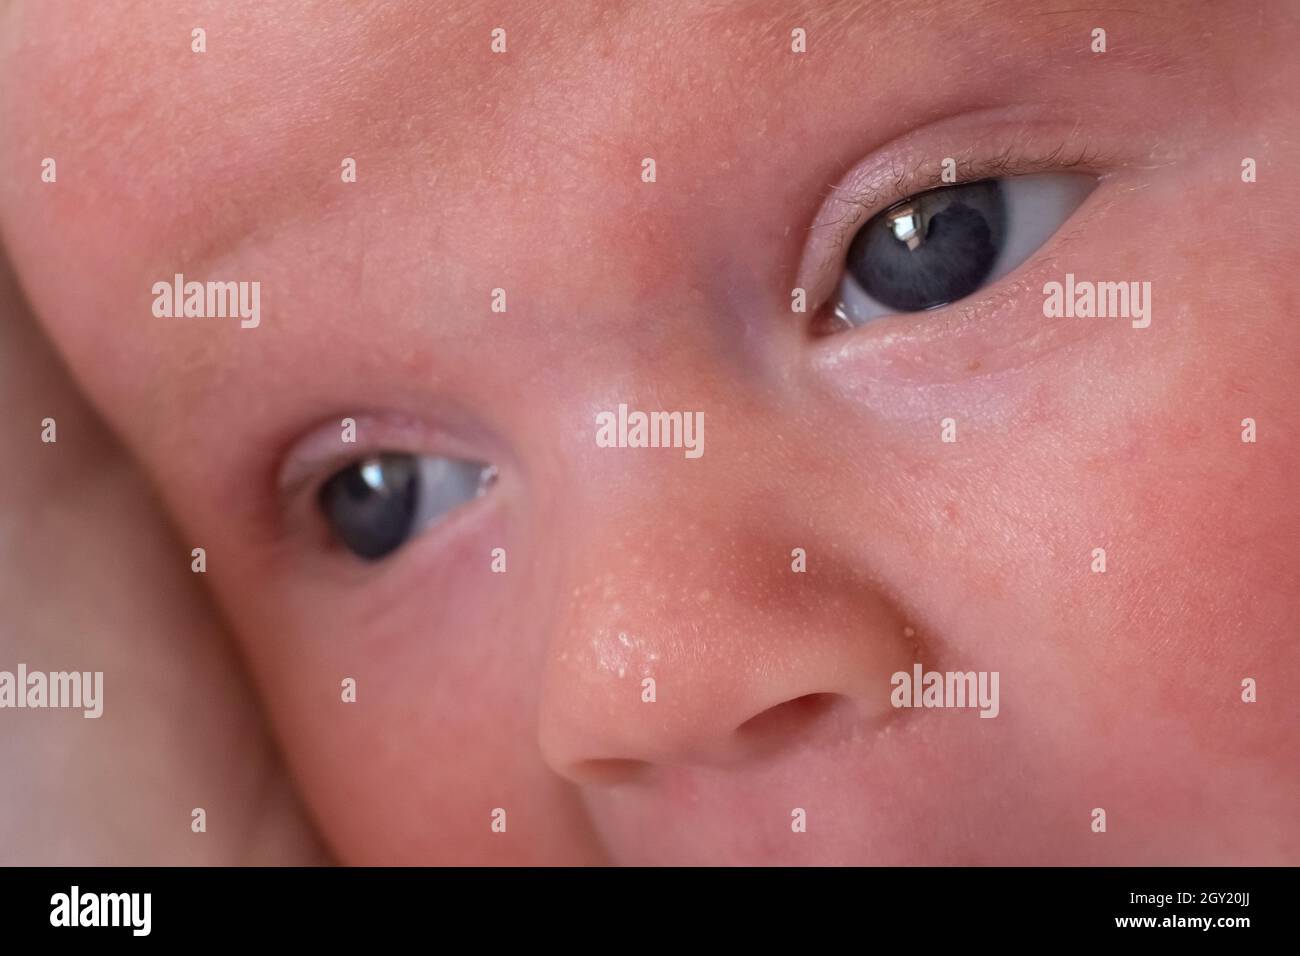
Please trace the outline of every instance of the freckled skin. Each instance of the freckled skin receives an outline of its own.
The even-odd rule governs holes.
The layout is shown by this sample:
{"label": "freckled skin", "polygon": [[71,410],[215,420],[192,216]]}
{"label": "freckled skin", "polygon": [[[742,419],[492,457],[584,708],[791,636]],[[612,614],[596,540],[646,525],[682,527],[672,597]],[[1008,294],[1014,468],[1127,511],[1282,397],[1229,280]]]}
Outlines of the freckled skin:
{"label": "freckled skin", "polygon": [[[336,857],[354,863],[1023,863],[1223,864],[1299,862],[1300,511],[1294,399],[1300,364],[1295,232],[1300,186],[1285,170],[1300,147],[1298,17],[1280,2],[1106,13],[1110,53],[1088,53],[1092,13],[1018,17],[1015,5],[946,4],[934,18],[881,3],[865,15],[810,20],[808,55],[789,55],[787,20],[776,10],[554,10],[542,16],[404,6],[99,3],[14,4],[0,38],[0,231],[33,308],[81,387],[143,463],[185,539],[206,543],[209,578],[310,814]],[[1061,232],[998,286],[945,309],[814,341],[788,305],[813,220],[846,170],[905,135],[933,159],[967,148],[981,119],[948,134],[917,132],[947,116],[1035,109],[1092,145],[1102,183]],[[321,549],[320,519],[275,497],[280,456],[311,429],[364,413],[360,434],[390,448],[382,416],[467,421],[467,450],[502,468],[492,493],[375,567]],[[262,326],[152,318],[150,285],[173,275],[262,281]],[[889,708],[889,675],[918,661],[935,669],[999,671],[1000,716]],[[1069,272],[1081,278],[1151,282],[1153,323],[1141,331],[1123,319],[1043,320],[1041,286]],[[618,406],[705,412],[706,453],[596,448],[593,416]],[[492,57],[488,31],[506,23],[510,52]],[[41,157],[58,157],[58,186],[38,182]],[[190,54],[189,30],[202,24],[210,52]],[[1240,182],[1242,157],[1259,160],[1259,182]],[[1259,703],[1240,702],[1242,678],[1259,680]],[[396,450],[449,454],[434,437]],[[341,679],[358,682],[357,704],[338,703]],[[342,158],[357,158],[357,183],[338,182]],[[962,55],[908,59],[917,43]],[[507,549],[508,573],[490,573],[492,548]],[[808,833],[789,832],[794,807],[807,809]],[[508,313],[488,309],[495,287],[508,289]],[[643,157],[656,158],[658,182],[640,182]],[[1244,417],[1258,422],[1259,442],[1240,442]],[[508,810],[507,834],[490,832],[495,807]],[[1090,832],[1093,807],[1107,810],[1107,833]],[[957,443],[938,440],[945,417],[957,420]],[[806,549],[807,572],[791,572],[793,548]],[[656,679],[656,702],[641,701],[643,676]],[[1107,552],[1106,574],[1089,570],[1097,546]]]}

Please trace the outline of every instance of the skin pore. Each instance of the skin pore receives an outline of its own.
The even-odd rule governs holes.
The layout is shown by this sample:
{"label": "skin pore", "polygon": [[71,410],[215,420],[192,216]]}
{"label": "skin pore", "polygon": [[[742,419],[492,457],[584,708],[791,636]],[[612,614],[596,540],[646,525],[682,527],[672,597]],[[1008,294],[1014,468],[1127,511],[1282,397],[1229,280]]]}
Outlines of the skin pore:
{"label": "skin pore", "polygon": [[[136,459],[175,526],[177,568],[206,548],[206,588],[235,645],[309,817],[336,858],[353,863],[1294,863],[1299,856],[1300,712],[1294,626],[1300,606],[1294,386],[1300,368],[1295,223],[1300,21],[1287,4],[1150,4],[1137,11],[1012,2],[824,4],[805,16],[775,2],[650,4],[114,3],[0,6],[0,237],[32,311],[84,394]],[[969,179],[1050,172],[1093,174],[1098,186],[1048,241],[1009,274],[959,303],[814,336],[813,313],[829,306],[855,228],[894,202],[936,185],[945,156]],[[361,563],[329,539],[313,490],[351,460],[387,450],[492,462],[495,486],[379,562]],[[1001,713],[893,710],[888,677],[918,661],[928,669],[1000,672]],[[619,405],[704,412],[707,453],[596,447],[594,416]],[[261,282],[261,323],[154,317],[151,286],[174,276]],[[1152,283],[1152,321],[1044,318],[1042,287],[1065,277]],[[41,453],[35,425],[5,443],[17,458]],[[1259,680],[1260,702],[1241,703],[1242,678]],[[790,52],[790,29],[806,28],[808,53]],[[40,182],[42,158],[57,158],[57,183]],[[809,313],[790,311],[794,287],[808,290]],[[807,810],[807,833],[791,833],[791,808]],[[495,26],[507,28],[508,52],[490,52]],[[338,440],[346,417],[357,421],[357,445]],[[1258,182],[1242,182],[1242,158],[1258,161]],[[339,701],[345,677],[357,680],[356,704]],[[1094,27],[1107,30],[1107,52],[1089,50]],[[493,809],[508,810],[507,833],[491,831]],[[490,311],[494,288],[507,290],[508,311]],[[940,441],[942,419],[956,420],[957,442]],[[206,29],[206,53],[191,52],[193,28]],[[180,820],[204,797],[178,794]]]}

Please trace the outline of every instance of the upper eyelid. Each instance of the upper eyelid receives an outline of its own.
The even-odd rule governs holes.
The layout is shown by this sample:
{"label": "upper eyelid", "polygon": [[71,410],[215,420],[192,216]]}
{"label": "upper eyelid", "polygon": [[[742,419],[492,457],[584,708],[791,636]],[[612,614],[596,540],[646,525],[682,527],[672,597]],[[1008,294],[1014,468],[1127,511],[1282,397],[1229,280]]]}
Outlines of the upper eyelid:
{"label": "upper eyelid", "polygon": [[[284,500],[295,498],[309,486],[321,482],[335,471],[356,461],[384,451],[404,451],[414,454],[450,457],[474,457],[464,442],[455,433],[408,416],[392,413],[351,412],[333,416],[310,430],[283,454],[276,480],[277,494]],[[344,443],[342,420],[351,417],[356,423],[356,443]]]}
{"label": "upper eyelid", "polygon": [[[960,159],[952,156],[956,170],[956,180],[950,184],[942,179],[943,161],[927,157],[918,161],[907,171],[896,176],[892,183],[880,184],[870,182],[858,192],[847,186],[832,186],[831,193],[849,192],[849,196],[840,200],[861,209],[861,214],[853,218],[852,227],[901,200],[926,191],[950,185],[966,184],[1010,174],[1021,175],[1053,169],[1083,169],[1097,162],[1098,158],[1087,145],[1082,145],[1077,156],[1066,158],[1066,147],[1062,145],[1048,153],[1037,157],[1008,148],[993,156],[968,155]],[[843,220],[814,222],[810,230],[830,227]]]}
{"label": "upper eyelid", "polygon": [[1101,156],[1085,144],[1080,146],[1076,154],[1069,154],[1064,144],[1046,154],[1021,153],[1009,147],[996,156],[944,157],[953,159],[956,169],[956,180],[950,183],[942,179],[943,159],[926,158],[918,161],[907,171],[894,176],[891,182],[880,182],[873,175],[865,184],[832,187],[831,194],[848,193],[837,197],[852,208],[836,219],[819,218],[808,230],[829,229],[844,239],[871,217],[900,201],[929,190],[1010,175],[1022,175],[1053,170],[1086,171],[1101,162]]}

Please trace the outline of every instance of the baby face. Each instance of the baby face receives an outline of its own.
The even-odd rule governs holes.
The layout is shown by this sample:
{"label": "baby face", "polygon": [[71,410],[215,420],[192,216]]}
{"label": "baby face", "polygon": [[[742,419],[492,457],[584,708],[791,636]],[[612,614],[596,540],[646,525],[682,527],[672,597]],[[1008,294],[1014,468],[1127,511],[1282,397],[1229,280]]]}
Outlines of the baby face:
{"label": "baby face", "polygon": [[[1300,609],[1295,385],[1300,367],[1297,152],[1300,24],[1283,3],[1026,13],[1020,3],[827,4],[808,14],[750,1],[651,5],[19,3],[7,9],[0,44],[0,228],[34,307],[83,386],[148,469],[232,627],[304,799],[338,858],[356,863],[1295,863],[1300,735],[1294,626]],[[245,313],[214,317],[188,282],[245,282]],[[40,181],[44,158],[57,160],[57,183]]]}

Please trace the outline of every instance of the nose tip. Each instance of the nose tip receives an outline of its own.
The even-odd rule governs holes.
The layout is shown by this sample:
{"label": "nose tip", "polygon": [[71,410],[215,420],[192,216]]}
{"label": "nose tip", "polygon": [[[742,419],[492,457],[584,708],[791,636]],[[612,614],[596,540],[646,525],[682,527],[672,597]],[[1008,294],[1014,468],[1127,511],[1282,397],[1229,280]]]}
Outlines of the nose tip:
{"label": "nose tip", "polygon": [[[809,693],[768,707],[712,740],[702,739],[694,750],[679,749],[665,756],[663,762],[722,765],[735,764],[772,755],[797,740],[820,740],[839,738],[872,718],[849,697],[834,693]],[[659,764],[653,759],[612,758],[582,758],[566,763],[562,760],[552,762],[553,767],[573,782],[593,786],[614,786],[648,781]]]}
{"label": "nose tip", "polygon": [[[740,594],[716,603],[708,617],[711,623],[731,622],[731,627],[709,634],[693,607],[642,606],[622,595],[620,602],[581,608],[549,655],[544,674],[539,730],[542,753],[554,771],[582,785],[613,785],[648,780],[659,766],[733,765],[842,739],[891,715],[890,674],[910,667],[913,648],[903,636],[903,622],[889,604],[872,592],[859,589],[851,602],[809,592],[781,606],[761,607]],[[629,633],[630,620],[646,621],[648,630]],[[581,639],[595,630],[598,638]]]}

